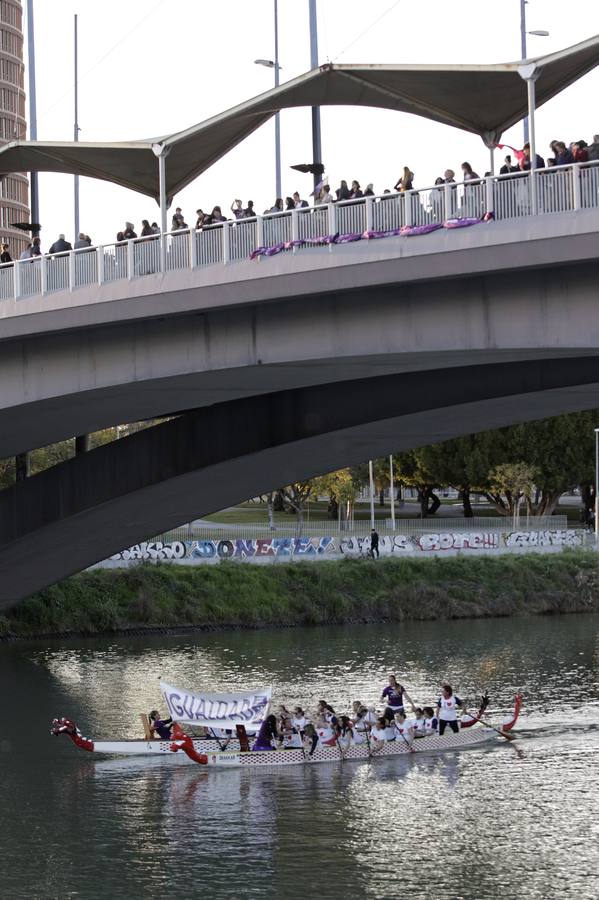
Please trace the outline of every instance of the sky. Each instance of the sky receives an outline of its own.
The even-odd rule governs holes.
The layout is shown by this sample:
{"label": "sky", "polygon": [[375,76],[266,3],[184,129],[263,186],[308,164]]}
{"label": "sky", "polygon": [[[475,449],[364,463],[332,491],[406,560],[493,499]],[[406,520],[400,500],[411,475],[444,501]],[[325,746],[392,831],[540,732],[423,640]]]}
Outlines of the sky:
{"label": "sky", "polygon": [[[273,70],[253,64],[255,59],[274,57],[273,0],[52,0],[34,0],[38,140],[71,140],[74,131],[73,16],[79,15],[79,120],[81,141],[140,139],[178,131],[273,87]],[[520,59],[520,0],[368,0],[318,0],[319,63],[489,63]],[[456,170],[467,159],[481,175],[489,168],[489,154],[478,137],[407,114],[355,107],[326,108],[321,111],[323,158],[332,187],[355,178],[364,186],[371,181],[377,194],[394,184],[405,164],[415,173],[414,187],[427,187],[448,167]],[[181,206],[187,222],[195,222],[194,210],[220,204],[226,213],[234,198],[252,199],[259,211],[274,204],[274,121],[266,124],[176,196],[174,206]],[[127,219],[139,228],[141,219],[160,220],[154,200],[105,182],[83,177],[80,181],[80,226],[96,244],[113,242]],[[537,114],[537,150],[546,157],[550,139],[590,141],[599,130],[599,68],[543,106]],[[528,36],[528,57],[552,52],[599,33],[599,2],[586,0],[569,10],[561,0],[528,0],[527,30],[549,30],[549,37]],[[282,83],[310,68],[308,0],[279,0],[279,53]],[[291,171],[290,165],[311,160],[310,109],[288,110],[281,114],[283,194],[309,195],[312,177]],[[73,177],[43,173],[39,174],[42,239],[44,249],[62,232],[73,238]],[[522,146],[521,124],[504,134],[503,143]]]}

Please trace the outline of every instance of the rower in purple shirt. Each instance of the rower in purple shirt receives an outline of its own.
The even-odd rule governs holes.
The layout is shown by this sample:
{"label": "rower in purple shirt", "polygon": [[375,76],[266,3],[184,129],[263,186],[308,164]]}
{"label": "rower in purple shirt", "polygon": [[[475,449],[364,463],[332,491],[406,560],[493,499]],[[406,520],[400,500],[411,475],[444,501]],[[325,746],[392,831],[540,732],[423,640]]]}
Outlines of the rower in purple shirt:
{"label": "rower in purple shirt", "polygon": [[410,697],[407,693],[403,685],[399,684],[395,675],[391,673],[388,678],[388,685],[383,689],[381,701],[387,704],[386,708],[384,712],[384,717],[391,721],[393,720],[396,712],[400,711],[404,712],[404,698],[410,705],[413,711],[415,711],[414,705]]}
{"label": "rower in purple shirt", "polygon": [[159,710],[154,710],[149,713],[150,727],[151,732],[158,735],[161,740],[170,740],[172,736],[173,721],[172,718],[162,719],[161,720]]}

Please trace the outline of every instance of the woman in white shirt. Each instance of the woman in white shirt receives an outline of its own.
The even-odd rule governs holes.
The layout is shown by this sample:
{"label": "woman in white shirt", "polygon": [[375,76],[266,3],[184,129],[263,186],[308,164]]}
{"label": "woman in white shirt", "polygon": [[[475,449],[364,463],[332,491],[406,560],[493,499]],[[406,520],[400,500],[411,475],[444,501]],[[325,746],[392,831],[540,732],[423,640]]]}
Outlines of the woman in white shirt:
{"label": "woman in white shirt", "polygon": [[437,714],[439,721],[439,735],[442,736],[448,725],[454,733],[458,733],[459,728],[457,718],[457,709],[460,708],[465,711],[463,701],[454,694],[450,684],[444,683],[442,686],[442,695],[437,702]]}
{"label": "woman in white shirt", "polygon": [[372,742],[371,746],[376,749],[377,748],[382,747],[387,740],[388,721],[383,716],[377,719],[375,726],[371,727],[370,736]]}

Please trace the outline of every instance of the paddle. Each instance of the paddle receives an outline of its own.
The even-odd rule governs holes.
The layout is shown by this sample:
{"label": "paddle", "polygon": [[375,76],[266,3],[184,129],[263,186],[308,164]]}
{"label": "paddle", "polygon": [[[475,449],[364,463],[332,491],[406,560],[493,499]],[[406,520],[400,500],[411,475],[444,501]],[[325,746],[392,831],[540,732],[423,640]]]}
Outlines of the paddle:
{"label": "paddle", "polygon": [[211,728],[209,729],[214,739],[217,743],[221,752],[225,750],[228,745],[230,739],[227,739],[224,744],[221,744],[220,740],[219,739],[216,735],[214,729]]}
{"label": "paddle", "polygon": [[411,752],[415,752],[415,749],[408,740],[403,733],[399,729],[395,721],[394,722],[394,726],[395,730],[399,733],[407,745],[410,751]]}
{"label": "paddle", "polygon": [[336,738],[336,742],[340,753],[341,759],[345,760],[345,755],[341,747],[341,746],[337,732],[335,732]]}
{"label": "paddle", "polygon": [[508,733],[486,721],[482,719],[477,720],[482,724],[498,733],[502,737],[511,742],[516,739],[514,735]]}

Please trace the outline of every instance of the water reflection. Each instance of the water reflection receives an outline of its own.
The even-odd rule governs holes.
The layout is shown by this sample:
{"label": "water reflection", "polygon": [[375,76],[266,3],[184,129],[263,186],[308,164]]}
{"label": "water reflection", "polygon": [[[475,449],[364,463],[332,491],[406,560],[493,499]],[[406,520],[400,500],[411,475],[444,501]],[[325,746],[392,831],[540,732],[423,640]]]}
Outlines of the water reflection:
{"label": "water reflection", "polygon": [[[599,616],[570,618],[410,624],[124,640],[19,645],[0,649],[0,678],[8,690],[6,714],[12,728],[0,741],[0,775],[4,788],[3,854],[12,863],[3,874],[4,895],[14,897],[135,898],[150,892],[167,898],[185,893],[221,898],[295,900],[316,892],[321,897],[395,897],[406,889],[411,897],[486,900],[504,896],[532,900],[559,897],[595,900],[599,895],[596,806],[599,789]],[[188,686],[234,689],[262,683],[272,683],[278,699],[314,704],[322,695],[342,709],[355,697],[376,702],[388,672],[396,670],[416,700],[432,700],[440,680],[448,676],[469,698],[488,688],[494,709],[509,710],[516,689],[524,688],[526,701],[520,745],[499,744],[458,753],[259,771],[205,771],[167,758],[140,764],[137,760],[98,761],[76,750],[68,741],[47,737],[48,722],[55,714],[70,714],[92,737],[139,735],[138,713],[159,704],[158,677]],[[446,861],[447,878],[437,890],[438,861]]]}

